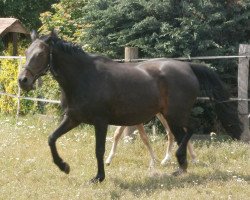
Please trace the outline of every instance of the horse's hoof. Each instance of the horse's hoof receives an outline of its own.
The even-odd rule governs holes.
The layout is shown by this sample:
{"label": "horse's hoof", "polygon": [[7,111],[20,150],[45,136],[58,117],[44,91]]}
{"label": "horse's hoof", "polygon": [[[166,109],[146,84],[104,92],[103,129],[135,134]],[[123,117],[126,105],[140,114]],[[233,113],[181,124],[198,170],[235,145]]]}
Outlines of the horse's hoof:
{"label": "horse's hoof", "polygon": [[101,176],[97,176],[93,178],[90,180],[90,183],[94,184],[102,182],[102,181],[106,178]]}
{"label": "horse's hoof", "polygon": [[106,166],[110,166],[110,163],[108,162],[106,162]]}
{"label": "horse's hoof", "polygon": [[62,163],[63,166],[62,166],[61,170],[67,174],[69,174],[70,170],[70,166],[65,162]]}
{"label": "horse's hoof", "polygon": [[180,168],[171,174],[174,176],[179,176],[185,173],[187,173],[187,170],[185,169]]}

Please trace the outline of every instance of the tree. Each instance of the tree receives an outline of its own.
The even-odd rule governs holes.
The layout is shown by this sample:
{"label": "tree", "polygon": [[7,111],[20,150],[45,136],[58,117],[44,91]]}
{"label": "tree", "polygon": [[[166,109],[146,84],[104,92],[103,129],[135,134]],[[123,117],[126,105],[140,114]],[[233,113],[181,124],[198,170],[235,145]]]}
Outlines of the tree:
{"label": "tree", "polygon": [[128,0],[124,1],[112,0],[94,0],[90,1],[86,0],[64,0],[53,6],[53,12],[42,13],[41,18],[43,24],[41,31],[46,32],[53,27],[57,28],[61,34],[65,36],[71,40],[91,47],[92,51],[101,53],[114,58],[123,57],[123,50],[125,46],[135,46],[139,47],[141,57],[171,57],[186,56],[219,55],[233,54],[237,53],[239,43],[249,42],[250,29],[249,15],[250,17],[250,0],[229,0],[225,1],[219,0],[177,0]]}
{"label": "tree", "polygon": [[59,35],[64,37],[67,40],[80,43],[80,39],[82,35],[83,37],[85,25],[80,23],[80,21],[83,16],[82,9],[88,2],[88,0],[61,0],[60,3],[52,5],[52,11],[48,11],[41,14],[40,17],[41,22],[42,20],[42,25],[39,30],[40,30],[40,32],[45,34],[49,32],[51,29],[55,29],[58,31]]}
{"label": "tree", "polygon": [[126,45],[139,47],[141,51],[141,56],[148,57],[170,57],[185,56],[235,54],[238,50],[238,44],[242,42],[249,42],[249,37],[250,33],[249,26],[250,7],[249,0],[244,1],[240,1],[194,0],[195,1],[183,0],[178,1],[170,0],[129,0],[125,1],[107,0],[94,0],[83,8],[84,15],[82,21],[83,24],[92,24],[87,29],[85,34],[82,38],[83,42],[88,44],[93,47],[96,51],[101,52],[113,57],[121,57],[123,49]]}
{"label": "tree", "polygon": [[50,6],[54,3],[56,3],[60,1],[58,0],[24,0],[26,1],[20,0],[0,0],[0,9],[1,17],[14,17],[22,21],[23,24],[29,29],[36,29],[41,26],[41,21],[40,23],[39,17],[40,13],[50,9]]}

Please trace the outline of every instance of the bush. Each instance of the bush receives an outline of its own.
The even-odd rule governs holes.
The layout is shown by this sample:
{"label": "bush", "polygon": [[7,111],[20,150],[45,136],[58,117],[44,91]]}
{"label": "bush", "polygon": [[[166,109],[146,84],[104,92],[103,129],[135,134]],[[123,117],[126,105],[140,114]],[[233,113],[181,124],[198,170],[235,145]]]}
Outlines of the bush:
{"label": "bush", "polygon": [[[0,83],[1,91],[5,93],[12,94],[17,94],[17,90],[18,90],[16,79],[18,71],[18,61],[16,60],[3,59],[2,61],[1,59],[1,64]],[[6,113],[16,113],[17,103],[17,99],[9,96],[3,95],[1,95],[0,100],[0,111]]]}
{"label": "bush", "polygon": [[[18,85],[17,81],[18,73],[18,69],[20,60],[14,59],[1,59],[0,62],[0,91],[4,93],[16,95],[18,94]],[[59,99],[59,88],[55,80],[53,80],[51,76],[45,76],[42,81],[43,85],[36,90],[29,93],[22,91],[22,96],[30,97],[34,97],[52,99]],[[32,100],[26,100],[22,99],[20,102],[20,114],[24,114],[31,113],[35,112],[46,113],[53,111],[59,111],[59,106],[55,104],[48,104],[47,107],[45,103],[30,101]],[[17,103],[18,103],[17,99],[6,95],[0,95],[0,112],[7,114],[17,114]],[[27,46],[27,42],[22,42],[19,47],[19,52],[23,53]],[[2,53],[6,56],[11,54],[8,52],[12,52],[12,46]],[[21,64],[24,64],[25,60],[26,59],[22,59]]]}

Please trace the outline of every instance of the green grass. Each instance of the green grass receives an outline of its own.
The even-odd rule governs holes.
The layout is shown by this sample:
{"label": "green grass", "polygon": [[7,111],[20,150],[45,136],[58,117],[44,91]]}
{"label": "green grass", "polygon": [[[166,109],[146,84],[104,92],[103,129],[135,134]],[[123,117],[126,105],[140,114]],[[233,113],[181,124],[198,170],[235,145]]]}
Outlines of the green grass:
{"label": "green grass", "polygon": [[[250,154],[249,145],[238,142],[226,141],[225,142],[217,141],[212,142],[208,141],[194,140],[195,151],[200,161],[196,164],[189,164],[188,173],[179,177],[170,176],[177,166],[176,160],[173,156],[172,162],[166,167],[161,167],[159,163],[153,173],[148,170],[149,159],[149,155],[141,140],[137,139],[131,144],[125,144],[122,140],[118,148],[117,155],[110,166],[106,167],[106,178],[103,183],[94,185],[88,182],[96,173],[96,162],[94,150],[94,135],[93,128],[87,125],[73,130],[58,140],[57,144],[60,155],[71,165],[71,171],[69,175],[64,174],[53,164],[49,149],[47,142],[48,135],[57,127],[60,119],[49,116],[33,115],[35,116],[21,117],[17,120],[11,117],[0,116],[0,199],[41,199],[45,200],[58,199],[100,199],[104,200],[109,199],[183,199],[249,199],[250,195]],[[163,137],[158,136],[152,143],[153,148],[155,151],[159,160],[163,158],[166,146]],[[106,146],[106,157],[111,147],[112,142],[108,140]],[[110,130],[107,137],[111,137],[113,134]]]}

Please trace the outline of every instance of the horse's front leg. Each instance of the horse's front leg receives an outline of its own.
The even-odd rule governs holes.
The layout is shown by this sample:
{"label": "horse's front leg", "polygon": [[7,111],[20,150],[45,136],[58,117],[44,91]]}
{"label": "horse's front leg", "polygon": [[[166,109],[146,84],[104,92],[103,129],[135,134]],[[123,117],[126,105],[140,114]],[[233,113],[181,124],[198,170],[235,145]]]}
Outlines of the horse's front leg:
{"label": "horse's front leg", "polygon": [[92,183],[102,182],[105,178],[104,163],[104,159],[105,147],[107,130],[108,124],[107,124],[103,122],[100,122],[95,124],[95,128],[96,146],[96,153],[98,172],[97,170],[97,175],[92,179],[91,180]]}
{"label": "horse's front leg", "polygon": [[59,167],[59,169],[63,171],[67,174],[69,173],[70,169],[69,165],[65,162],[63,160],[59,155],[57,151],[56,144],[56,140],[61,136],[78,125],[79,125],[79,122],[75,122],[77,121],[71,119],[67,116],[65,116],[62,122],[58,128],[54,131],[54,133],[49,136],[49,140],[48,141],[53,159],[54,163]]}

